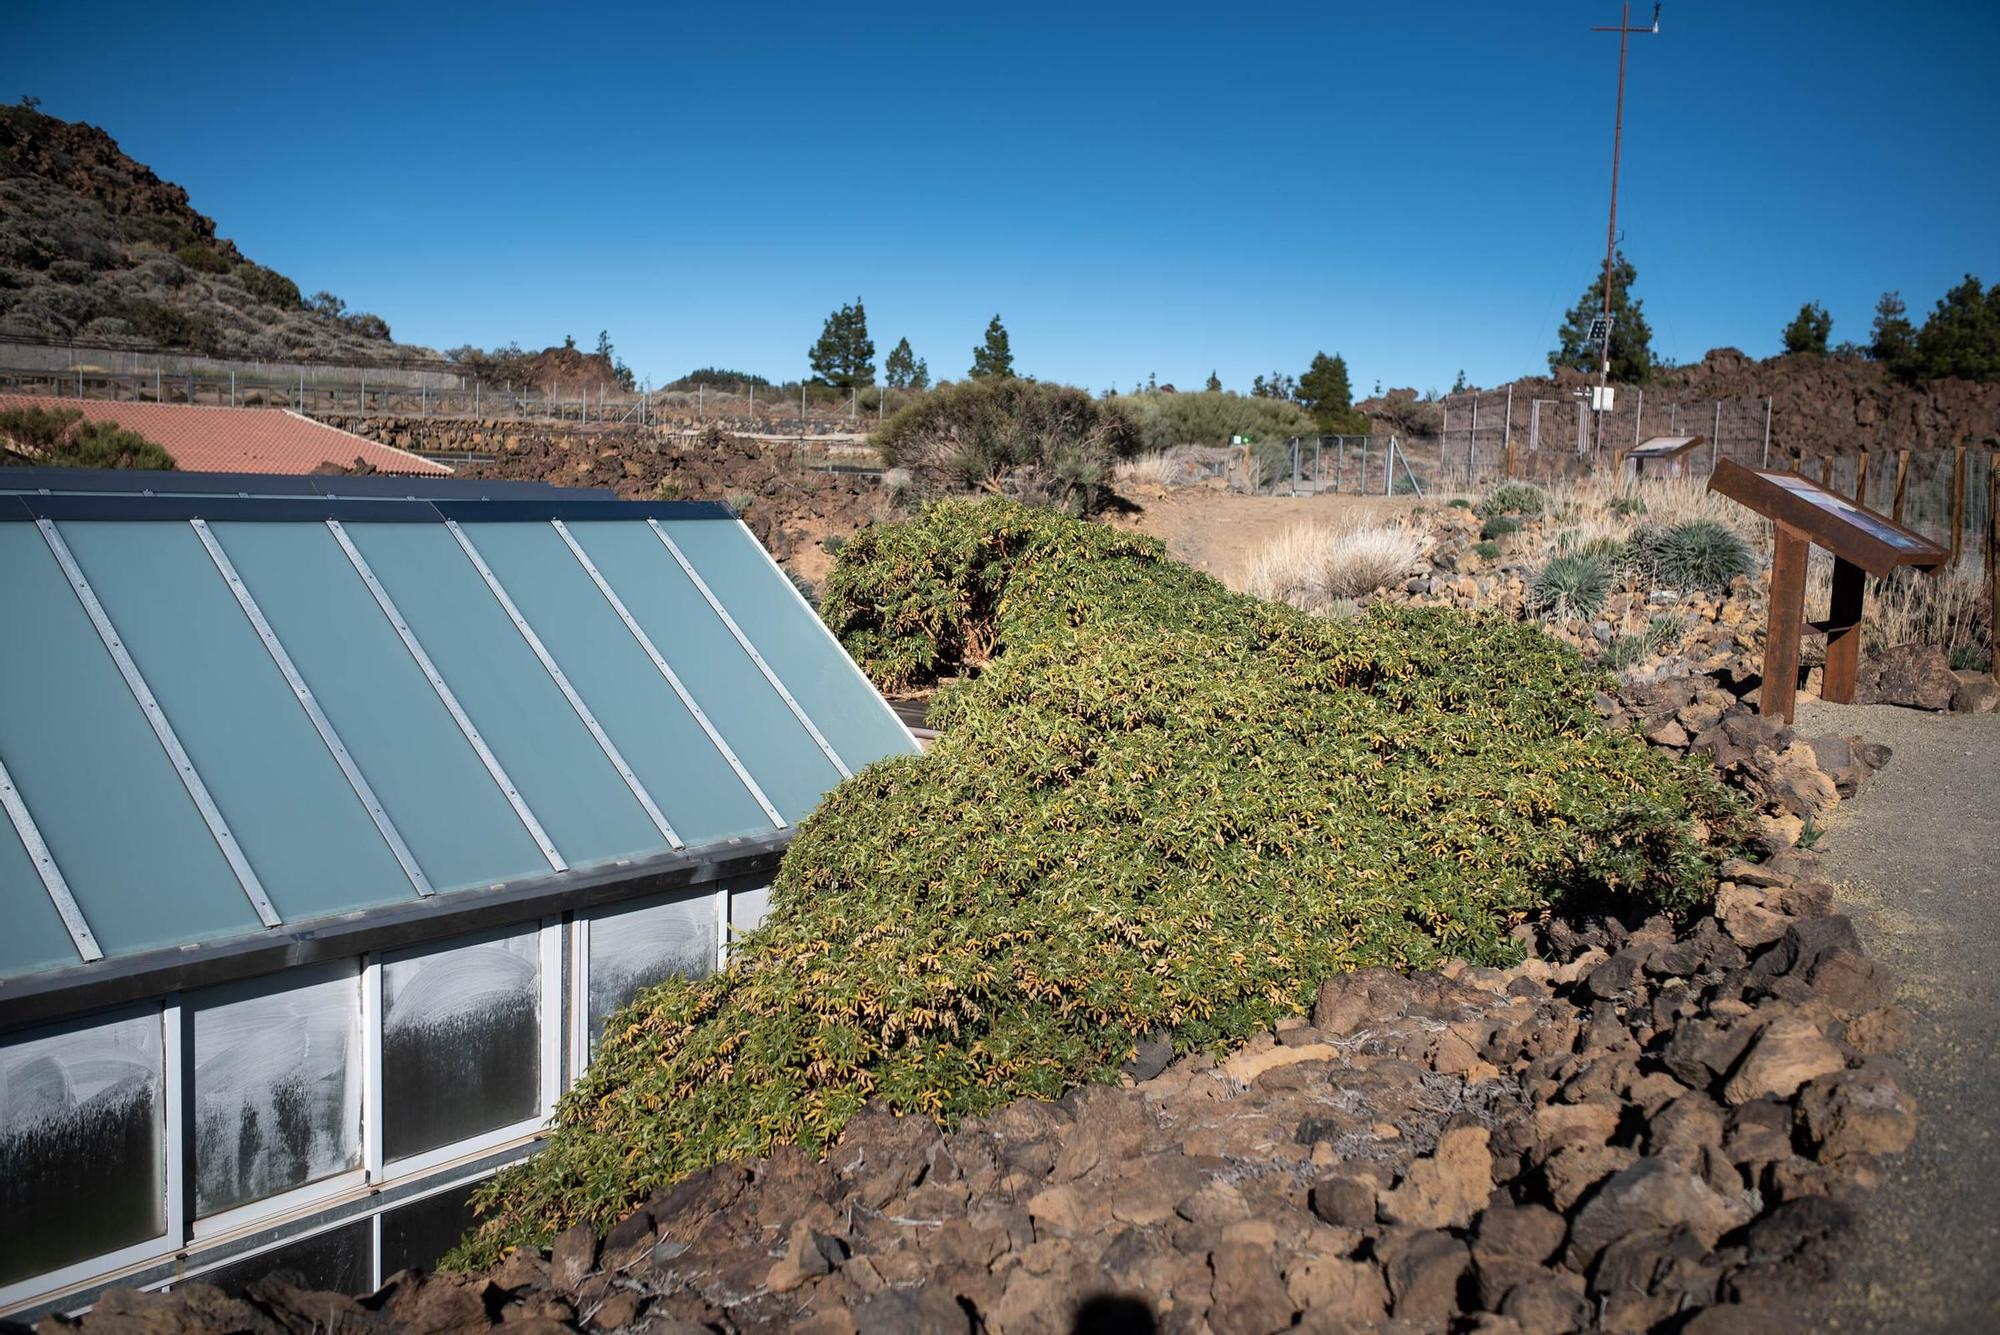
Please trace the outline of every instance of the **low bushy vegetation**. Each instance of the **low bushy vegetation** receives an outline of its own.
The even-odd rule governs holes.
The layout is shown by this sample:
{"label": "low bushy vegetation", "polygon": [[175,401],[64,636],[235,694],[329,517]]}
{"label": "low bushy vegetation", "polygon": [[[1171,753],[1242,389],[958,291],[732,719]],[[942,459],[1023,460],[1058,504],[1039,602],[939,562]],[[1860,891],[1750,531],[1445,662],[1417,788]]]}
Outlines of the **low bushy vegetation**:
{"label": "low bushy vegetation", "polygon": [[1480,530],[1481,541],[1493,541],[1519,533],[1523,527],[1520,520],[1504,515],[1497,515],[1484,521]]}
{"label": "low bushy vegetation", "polygon": [[1103,503],[1115,463],[1140,452],[1143,436],[1133,418],[1115,402],[1096,400],[1081,389],[1008,377],[971,380],[943,386],[897,412],[871,439],[886,465],[908,471],[914,496],[923,500],[978,490],[1079,515],[1093,513]]}
{"label": "low bushy vegetation", "polygon": [[882,761],[840,785],[802,825],[776,879],[771,916],[713,977],[663,983],[611,1018],[597,1059],[562,1102],[546,1150],[478,1192],[487,1220],[454,1260],[474,1264],[583,1220],[602,1227],[652,1190],[704,1165],[792,1142],[817,1151],[870,1099],[950,1120],[1113,1075],[1145,1036],[1164,1032],[1180,1050],[1216,1048],[1307,1006],[1324,976],[1360,966],[1426,967],[1452,954],[1494,963],[1511,958],[1509,926],[1546,908],[1608,898],[1685,909],[1710,891],[1718,847],[1703,838],[1736,822],[1711,773],[1603,726],[1590,701],[1602,678],[1536,628],[1444,611],[1382,608],[1336,623],[1236,594],[1169,557],[1161,543],[1014,504],[953,502],[850,539],[824,589],[823,614],[878,682],[899,686],[986,667],[941,696],[932,714],[944,731],[930,753]]}
{"label": "low bushy vegetation", "polygon": [[1284,442],[1292,437],[1317,434],[1319,428],[1311,414],[1302,406],[1289,400],[1247,396],[1225,391],[1189,393],[1148,392],[1114,397],[1111,401],[1136,421],[1146,451],[1159,452],[1180,445],[1227,445],[1237,436],[1249,437],[1253,442]]}
{"label": "low bushy vegetation", "polygon": [[1503,516],[1535,517],[1542,515],[1549,501],[1548,493],[1534,484],[1520,481],[1505,481],[1492,488],[1478,504],[1476,511],[1480,516],[1488,518]]}
{"label": "low bushy vegetation", "polygon": [[111,422],[84,422],[79,410],[32,408],[0,411],[0,466],[21,466],[171,470],[176,466],[165,448]]}
{"label": "low bushy vegetation", "polygon": [[1639,568],[1652,581],[1689,590],[1723,591],[1735,577],[1755,571],[1756,559],[1749,544],[1731,528],[1715,520],[1697,519],[1669,526],[1640,528],[1633,536],[1632,549]]}

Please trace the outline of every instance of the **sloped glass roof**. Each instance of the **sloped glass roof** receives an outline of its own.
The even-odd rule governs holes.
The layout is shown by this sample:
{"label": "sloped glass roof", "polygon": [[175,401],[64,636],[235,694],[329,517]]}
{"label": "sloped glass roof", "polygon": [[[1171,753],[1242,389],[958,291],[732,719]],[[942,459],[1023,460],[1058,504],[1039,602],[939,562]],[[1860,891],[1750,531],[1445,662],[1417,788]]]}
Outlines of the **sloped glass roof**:
{"label": "sloped glass roof", "polygon": [[162,474],[159,486],[118,488],[115,476],[14,469],[0,478],[0,798],[0,981],[384,908],[446,904],[455,892],[653,856],[795,825],[842,776],[915,744],[746,529],[720,505],[613,502],[596,493],[399,479],[368,494],[325,494],[347,479],[241,479]]}

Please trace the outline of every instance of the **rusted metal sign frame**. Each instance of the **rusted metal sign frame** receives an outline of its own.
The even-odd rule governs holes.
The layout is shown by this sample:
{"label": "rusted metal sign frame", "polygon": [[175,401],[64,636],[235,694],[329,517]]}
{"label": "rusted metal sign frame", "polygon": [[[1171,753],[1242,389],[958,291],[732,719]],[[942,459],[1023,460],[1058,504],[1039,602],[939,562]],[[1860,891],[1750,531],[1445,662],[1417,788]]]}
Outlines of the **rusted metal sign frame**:
{"label": "rusted metal sign frame", "polygon": [[[1709,489],[1773,520],[1776,532],[1770,588],[1769,622],[1759,700],[1759,712],[1793,721],[1801,636],[1809,629],[1826,635],[1827,645],[1821,697],[1832,703],[1852,702],[1857,671],[1866,574],[1886,577],[1901,565],[1934,572],[1951,558],[1945,547],[1796,473],[1748,468],[1722,459],[1710,476]],[[1816,542],[1835,557],[1829,618],[1809,625],[1803,613],[1808,551]]]}

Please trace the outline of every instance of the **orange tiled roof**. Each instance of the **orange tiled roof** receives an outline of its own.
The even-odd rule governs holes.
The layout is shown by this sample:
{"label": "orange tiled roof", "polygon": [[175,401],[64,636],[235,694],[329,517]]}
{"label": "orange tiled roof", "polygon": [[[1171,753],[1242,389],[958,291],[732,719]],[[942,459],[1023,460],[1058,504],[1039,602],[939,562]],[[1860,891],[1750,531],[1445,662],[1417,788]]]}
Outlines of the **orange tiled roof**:
{"label": "orange tiled roof", "polygon": [[447,476],[452,470],[434,461],[311,420],[289,410],[127,402],[114,402],[0,394],[0,411],[28,408],[81,410],[87,420],[113,422],[163,447],[182,470],[307,475],[326,463],[350,469],[358,458],[381,473]]}

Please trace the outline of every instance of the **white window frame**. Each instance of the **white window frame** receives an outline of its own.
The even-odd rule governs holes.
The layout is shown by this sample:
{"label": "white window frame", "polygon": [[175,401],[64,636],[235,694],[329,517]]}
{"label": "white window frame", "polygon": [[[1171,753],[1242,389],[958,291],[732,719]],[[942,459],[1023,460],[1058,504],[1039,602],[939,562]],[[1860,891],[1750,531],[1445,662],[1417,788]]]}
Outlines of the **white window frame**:
{"label": "white window frame", "polygon": [[[603,905],[576,914],[571,926],[570,1009],[569,1041],[571,1083],[580,1078],[590,1063],[590,938],[593,922],[630,912],[677,903],[697,903],[702,897],[700,885],[678,892],[672,891]],[[727,966],[731,945],[731,881],[717,880],[711,894],[716,921],[716,936],[713,969],[718,972]]]}
{"label": "white window frame", "polygon": [[[368,1100],[375,1063],[369,1050],[380,1046],[370,1033],[365,974],[367,962],[349,958],[210,989],[212,997],[238,999],[278,994],[344,976],[357,985],[356,1021],[359,1026],[359,1048],[353,1057],[362,1065],[360,1162],[356,1167],[188,1222],[189,1241],[203,1244],[322,1207],[325,1203],[366,1187],[369,1181]],[[185,1038],[191,1058],[194,1017],[205,1003],[192,999],[184,1007]],[[184,1205],[192,1207],[193,1191],[190,1183]],[[184,1093],[189,1100],[196,1092],[191,1088]],[[194,1151],[191,1145],[179,1158]]]}
{"label": "white window frame", "polygon": [[0,1310],[59,1295],[62,1291],[169,1257],[185,1246],[184,1159],[182,1148],[183,1057],[182,1010],[178,993],[164,998],[9,1035],[10,1040],[22,1041],[132,1020],[151,1012],[162,1027],[162,1163],[161,1189],[166,1231],[161,1235],[0,1286]]}

